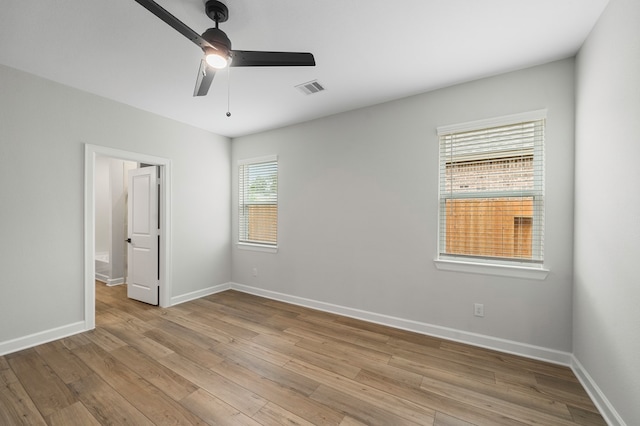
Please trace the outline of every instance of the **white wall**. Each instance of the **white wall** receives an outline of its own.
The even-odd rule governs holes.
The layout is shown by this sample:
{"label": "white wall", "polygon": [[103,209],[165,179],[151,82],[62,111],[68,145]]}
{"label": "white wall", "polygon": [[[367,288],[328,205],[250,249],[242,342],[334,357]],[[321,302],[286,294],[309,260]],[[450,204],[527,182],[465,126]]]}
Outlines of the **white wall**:
{"label": "white wall", "polygon": [[574,299],[574,354],[627,425],[640,425],[640,280],[637,275],[640,256],[640,169],[637,162],[640,158],[640,3],[636,0],[612,0],[577,56],[576,117],[575,271]]}
{"label": "white wall", "polygon": [[228,282],[230,278],[229,206],[230,194],[230,141],[226,138],[27,74],[0,65],[0,250],[0,347],[6,342],[84,320],[83,246],[84,144],[89,143],[171,159],[173,174],[172,189],[173,297]]}
{"label": "white wall", "polygon": [[[346,307],[567,352],[572,351],[572,299],[574,64],[572,58],[554,63],[489,78],[277,130],[234,139],[232,146],[232,239],[237,242],[237,160],[272,154],[279,155],[279,252],[275,254],[232,249],[232,281],[259,289]],[[434,265],[437,243],[438,187],[438,151],[437,126],[537,110],[548,107],[546,142],[547,169],[545,259],[551,273],[542,281],[438,271]],[[486,317],[473,317],[473,302],[484,303]],[[252,276],[252,268],[258,268],[258,277]]]}

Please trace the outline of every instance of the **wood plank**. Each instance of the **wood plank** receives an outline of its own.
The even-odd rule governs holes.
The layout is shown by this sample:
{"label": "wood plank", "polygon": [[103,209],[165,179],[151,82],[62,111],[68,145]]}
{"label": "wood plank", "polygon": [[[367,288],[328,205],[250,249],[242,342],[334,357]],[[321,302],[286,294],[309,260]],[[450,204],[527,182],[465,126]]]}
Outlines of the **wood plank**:
{"label": "wood plank", "polygon": [[208,392],[210,394],[250,417],[260,410],[269,401],[257,394],[251,386],[245,387],[209,369],[197,364],[190,360],[176,353],[158,360],[162,364]]}
{"label": "wood plank", "polygon": [[489,396],[485,394],[436,380],[424,378],[422,388],[431,392],[457,400],[469,405],[507,416],[526,424],[553,424],[559,426],[570,426],[574,422],[559,417],[497,398]]}
{"label": "wood plank", "polygon": [[92,370],[90,369],[80,360],[60,341],[54,341],[34,348],[42,358],[61,379],[64,383],[68,384],[88,375],[92,374]]}
{"label": "wood plank", "polygon": [[154,426],[152,421],[145,417],[141,412],[101,379],[97,375],[93,374],[74,382],[69,385],[76,396],[93,416],[102,424],[144,426]]}
{"label": "wood plank", "polygon": [[156,425],[200,424],[204,425],[203,421],[166,395],[165,393],[137,374],[97,345],[86,345],[75,350],[76,355],[86,363],[99,377],[127,400]]}
{"label": "wood plank", "polygon": [[211,425],[225,424],[243,426],[260,426],[260,423],[210,394],[202,389],[199,389],[194,392],[183,399],[181,402],[185,407]]}
{"label": "wood plank", "polygon": [[45,421],[32,400],[12,370],[4,368],[0,370],[0,425],[46,425]]}
{"label": "wood plank", "polygon": [[[293,359],[286,367],[301,374],[309,377],[323,385],[325,389],[320,393],[314,392],[312,398],[316,399],[319,394],[325,395],[327,388],[351,395],[357,395],[357,398],[365,404],[375,406],[394,416],[398,416],[411,422],[421,424],[425,418],[429,418],[432,424],[435,414],[434,410],[425,406],[367,385],[357,381],[327,371],[309,364],[301,362]],[[353,417],[359,419],[358,415]]]}
{"label": "wood plank", "polygon": [[174,371],[164,366],[151,357],[132,347],[126,346],[110,352],[112,356],[123,364],[154,385],[176,401],[178,401],[197,390],[197,386]]}
{"label": "wood plank", "polygon": [[342,415],[329,407],[318,403],[310,398],[292,389],[281,385],[237,364],[230,359],[214,367],[215,371],[226,378],[230,381],[246,388],[250,388],[259,395],[266,401],[271,401],[302,418],[317,425],[333,425],[338,423],[342,419]]}
{"label": "wood plank", "polygon": [[65,426],[72,425],[95,426],[100,426],[100,424],[96,418],[92,415],[80,401],[79,401],[71,405],[55,412],[48,417],[47,422],[49,426]]}
{"label": "wood plank", "polygon": [[401,383],[373,374],[364,372],[358,376],[357,381],[369,386],[427,407],[476,425],[486,425],[490,426],[499,425],[507,426],[524,425],[524,423],[515,420],[505,415],[498,414],[481,408],[475,407],[458,400],[431,392],[423,388],[419,389],[410,388]]}
{"label": "wood plank", "polygon": [[311,396],[311,398],[348,415],[365,424],[375,426],[397,425],[398,426],[405,425],[409,426],[414,425],[433,425],[434,416],[426,414],[414,421],[401,417],[380,407],[374,403],[364,401],[350,393],[341,391],[324,385],[321,385]]}
{"label": "wood plank", "polygon": [[11,368],[24,387],[33,402],[40,412],[45,417],[58,410],[68,406],[77,401],[65,384],[46,363],[38,354],[34,349],[29,349],[16,354],[8,355],[9,364]]}
{"label": "wood plank", "polygon": [[435,416],[434,426],[476,426],[471,423],[465,421],[448,415],[441,412],[436,412],[436,418]]}
{"label": "wood plank", "polygon": [[314,426],[314,424],[271,402],[269,402],[252,417],[261,424],[265,426]]}
{"label": "wood plank", "polygon": [[231,345],[221,344],[211,349],[227,360],[233,360],[234,363],[263,377],[271,380],[280,385],[291,389],[308,396],[316,390],[319,384],[307,377],[298,374],[280,366],[245,352],[237,350]]}

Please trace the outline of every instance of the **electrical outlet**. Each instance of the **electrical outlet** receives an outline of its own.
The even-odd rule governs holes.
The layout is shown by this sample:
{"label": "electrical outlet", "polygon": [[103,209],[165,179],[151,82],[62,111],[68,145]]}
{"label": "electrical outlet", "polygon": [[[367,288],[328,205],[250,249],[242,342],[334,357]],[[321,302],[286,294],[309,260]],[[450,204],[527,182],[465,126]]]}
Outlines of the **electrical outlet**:
{"label": "electrical outlet", "polygon": [[258,270],[255,266],[252,270],[252,275],[255,277],[259,276],[258,275]]}
{"label": "electrical outlet", "polygon": [[474,306],[474,316],[480,317],[484,317],[484,305],[480,303],[475,303]]}

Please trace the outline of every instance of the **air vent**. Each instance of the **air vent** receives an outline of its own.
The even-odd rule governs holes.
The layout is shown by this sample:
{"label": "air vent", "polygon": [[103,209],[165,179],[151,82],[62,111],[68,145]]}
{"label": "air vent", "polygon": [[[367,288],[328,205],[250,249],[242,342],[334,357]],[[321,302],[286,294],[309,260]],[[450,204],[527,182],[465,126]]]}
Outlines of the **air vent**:
{"label": "air vent", "polygon": [[313,80],[313,81],[308,82],[295,86],[299,91],[307,95],[309,95],[317,93],[325,90],[324,86],[321,85],[317,80]]}

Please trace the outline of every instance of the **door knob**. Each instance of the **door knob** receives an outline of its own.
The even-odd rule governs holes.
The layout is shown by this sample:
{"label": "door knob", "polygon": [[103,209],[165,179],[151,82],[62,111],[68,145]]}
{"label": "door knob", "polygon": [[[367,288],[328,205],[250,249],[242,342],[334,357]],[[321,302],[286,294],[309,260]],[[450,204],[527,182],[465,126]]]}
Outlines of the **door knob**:
{"label": "door knob", "polygon": [[131,243],[132,242],[131,238],[127,238],[125,241],[128,243]]}

